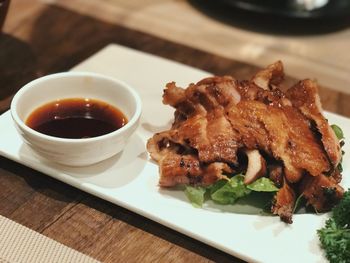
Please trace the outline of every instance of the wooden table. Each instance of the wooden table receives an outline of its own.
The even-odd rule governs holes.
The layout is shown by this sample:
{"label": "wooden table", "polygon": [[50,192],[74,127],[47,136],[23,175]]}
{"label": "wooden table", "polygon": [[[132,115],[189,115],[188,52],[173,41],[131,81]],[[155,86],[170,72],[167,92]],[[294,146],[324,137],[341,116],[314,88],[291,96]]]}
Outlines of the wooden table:
{"label": "wooden table", "polygon": [[[21,165],[0,157],[0,214],[77,250],[105,262],[240,262],[240,260],[202,243],[194,240],[127,210],[92,196]],[[231,74],[239,78],[247,78],[258,69],[254,66],[201,51],[192,47],[182,45],[116,24],[107,22],[66,9],[60,6],[39,1],[13,0],[10,9],[9,17],[5,25],[4,34],[0,35],[0,112],[6,111],[13,95],[23,84],[37,77],[50,73],[67,70],[96,52],[109,43],[116,43],[174,60],[218,74]],[[321,94],[325,108],[350,117],[349,95],[323,88]]]}

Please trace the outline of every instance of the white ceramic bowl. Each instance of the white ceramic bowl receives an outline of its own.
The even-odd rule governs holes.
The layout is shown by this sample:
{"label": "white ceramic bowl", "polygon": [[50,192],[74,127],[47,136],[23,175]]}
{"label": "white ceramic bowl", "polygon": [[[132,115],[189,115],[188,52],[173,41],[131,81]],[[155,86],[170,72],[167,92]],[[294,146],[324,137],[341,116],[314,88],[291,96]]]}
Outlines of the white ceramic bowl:
{"label": "white ceramic bowl", "polygon": [[[14,97],[11,104],[11,113],[17,129],[24,140],[33,150],[41,156],[51,161],[62,164],[72,166],[84,166],[93,164],[109,158],[123,150],[128,139],[137,128],[141,112],[141,100],[137,93],[130,87],[126,84],[118,80],[108,77],[93,73],[81,72],[66,72],[45,76],[30,82],[20,89]],[[49,136],[38,132],[32,129],[25,124],[27,117],[37,108],[49,102],[65,98],[85,98],[98,99],[118,108],[125,114],[129,121],[125,126],[113,132],[98,137],[79,139],[68,139]]]}

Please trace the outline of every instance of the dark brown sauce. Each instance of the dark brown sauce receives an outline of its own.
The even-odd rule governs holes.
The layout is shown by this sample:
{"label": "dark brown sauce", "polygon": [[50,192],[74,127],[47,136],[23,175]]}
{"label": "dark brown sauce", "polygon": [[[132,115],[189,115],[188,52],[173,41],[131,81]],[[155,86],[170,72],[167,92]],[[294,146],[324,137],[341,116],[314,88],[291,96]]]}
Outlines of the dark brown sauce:
{"label": "dark brown sauce", "polygon": [[80,98],[70,98],[68,99],[57,100],[46,104],[33,111],[26,120],[26,125],[39,132],[44,134],[57,137],[75,139],[96,137],[110,133],[119,129],[127,123],[127,119],[123,113],[117,108],[99,100]]}

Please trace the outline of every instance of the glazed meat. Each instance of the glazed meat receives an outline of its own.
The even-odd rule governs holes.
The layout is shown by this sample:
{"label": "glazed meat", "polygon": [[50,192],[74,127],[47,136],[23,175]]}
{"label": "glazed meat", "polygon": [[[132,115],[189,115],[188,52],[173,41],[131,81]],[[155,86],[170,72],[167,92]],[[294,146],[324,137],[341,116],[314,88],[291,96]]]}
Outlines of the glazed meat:
{"label": "glazed meat", "polygon": [[[231,122],[233,128],[239,130],[244,142],[244,146],[249,149],[256,148],[263,150],[278,160],[282,160],[284,164],[284,170],[286,177],[289,182],[296,182],[300,180],[302,174],[305,170],[316,176],[321,173],[329,171],[330,167],[327,157],[317,139],[315,134],[310,130],[308,121],[297,111],[289,106],[284,106],[276,107],[272,105],[267,105],[260,102],[247,100],[238,103],[238,114],[236,114],[236,109],[228,108],[228,117]],[[236,121],[239,117],[244,119],[240,121],[245,123],[237,125]]]}
{"label": "glazed meat", "polygon": [[277,193],[273,201],[272,207],[271,209],[274,214],[278,214],[281,218],[284,221],[288,223],[292,223],[292,218],[293,210],[295,203],[295,199],[296,199],[294,190],[293,189],[288,183],[287,181],[284,181],[283,185]]}
{"label": "glazed meat", "polygon": [[[279,88],[284,76],[282,63],[278,61],[259,72],[250,80],[239,81],[229,76],[206,78],[185,88],[177,87],[175,82],[168,83],[163,93],[163,103],[175,107],[174,122],[170,130],[158,133],[148,140],[147,148],[154,160],[158,162],[160,174],[160,187],[171,187],[179,184],[202,185],[210,185],[218,180],[228,178],[236,173],[241,172],[246,175],[244,183],[248,184],[263,176],[269,177],[280,189],[276,195],[271,210],[286,222],[292,223],[292,213],[296,196],[302,194],[315,209],[322,211],[329,209],[332,202],[334,203],[341,198],[343,190],[338,184],[341,178],[337,167],[341,158],[341,150],[338,140],[323,115],[316,83],[309,80],[301,81],[285,92]],[[321,194],[324,188],[333,190],[332,201]]]}
{"label": "glazed meat", "polygon": [[338,184],[335,178],[331,176],[327,176],[322,174],[316,177],[304,176],[301,182],[300,191],[307,200],[308,204],[312,205],[316,211],[321,212],[327,211],[331,209],[338,201],[342,196],[343,190]]}
{"label": "glazed meat", "polygon": [[333,166],[337,166],[341,159],[341,154],[339,142],[330,126],[327,121],[322,114],[322,109],[317,89],[317,85],[314,81],[308,80],[303,80],[298,83],[287,91],[287,96],[295,107],[299,109],[306,118],[308,118],[311,123],[311,125],[315,125],[317,129],[321,136],[321,140],[324,148]]}
{"label": "glazed meat", "polygon": [[[160,171],[160,177],[159,184],[164,187],[171,187],[180,184],[201,185],[206,186],[210,185],[221,179],[228,179],[224,174],[229,174],[234,171],[225,163],[221,162],[214,162],[207,165],[202,165],[195,154],[187,153],[177,153],[180,147],[173,146],[166,149],[161,150],[158,155],[152,155],[152,158],[156,160],[161,168]],[[148,142],[147,146],[150,151],[157,152],[156,148],[158,148],[156,141],[152,138]]]}

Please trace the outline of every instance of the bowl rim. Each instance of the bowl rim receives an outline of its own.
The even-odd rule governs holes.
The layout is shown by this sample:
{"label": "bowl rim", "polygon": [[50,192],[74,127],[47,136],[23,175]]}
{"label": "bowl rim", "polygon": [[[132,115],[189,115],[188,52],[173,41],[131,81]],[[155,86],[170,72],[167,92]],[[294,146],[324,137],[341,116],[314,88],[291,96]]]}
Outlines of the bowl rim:
{"label": "bowl rim", "polygon": [[[123,81],[112,77],[97,73],[92,72],[78,71],[73,72],[61,72],[47,75],[33,80],[26,84],[16,93],[11,102],[10,109],[11,115],[14,121],[20,128],[29,133],[39,138],[47,140],[54,142],[74,144],[79,144],[98,141],[110,138],[121,134],[132,128],[139,119],[141,115],[142,111],[142,103],[141,99],[139,95],[130,85]],[[108,133],[107,134],[89,138],[74,139],[72,138],[63,138],[47,135],[39,132],[33,129],[26,125],[24,121],[18,116],[17,110],[17,106],[18,102],[22,95],[36,85],[43,82],[54,79],[68,78],[71,77],[91,77],[96,79],[100,79],[113,82],[118,85],[127,90],[132,96],[135,101],[136,108],[134,113],[126,125],[115,131]],[[46,102],[49,103],[50,101]]]}

